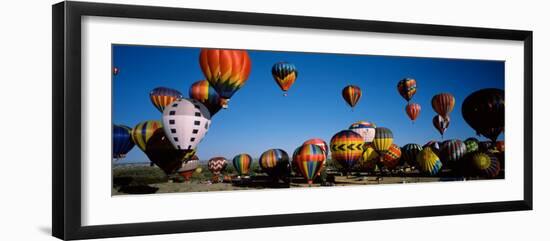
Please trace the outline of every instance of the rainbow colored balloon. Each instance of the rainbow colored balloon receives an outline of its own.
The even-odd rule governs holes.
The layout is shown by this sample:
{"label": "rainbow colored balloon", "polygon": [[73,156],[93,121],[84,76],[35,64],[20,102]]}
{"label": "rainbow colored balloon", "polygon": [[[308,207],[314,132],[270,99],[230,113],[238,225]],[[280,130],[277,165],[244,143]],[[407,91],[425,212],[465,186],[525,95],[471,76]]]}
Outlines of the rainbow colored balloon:
{"label": "rainbow colored balloon", "polygon": [[361,90],[358,86],[353,85],[349,85],[345,87],[344,87],[342,91],[342,95],[344,99],[348,104],[349,106],[353,108],[359,101],[362,95],[362,91]]}
{"label": "rainbow colored balloon", "polygon": [[397,85],[397,89],[399,93],[407,102],[411,100],[417,90],[416,80],[411,78],[405,78],[401,80],[400,80]]}
{"label": "rainbow colored balloon", "polygon": [[364,141],[362,136],[353,131],[349,130],[344,130],[335,134],[331,139],[330,143],[332,160],[336,161],[347,171],[351,170],[361,157],[363,152]]}
{"label": "rainbow colored balloon", "polygon": [[401,156],[401,150],[399,146],[395,144],[392,144],[384,154],[382,155],[381,164],[384,165],[387,169],[392,170],[396,168],[399,163],[399,160]]}
{"label": "rainbow colored balloon", "polygon": [[304,142],[303,145],[309,144],[313,144],[319,146],[325,153],[328,157],[329,149],[327,144],[323,139],[317,138],[313,138]]}
{"label": "rainbow colored balloon", "polygon": [[240,176],[244,176],[249,174],[251,165],[253,160],[251,156],[248,154],[244,153],[236,155],[233,159],[233,164],[235,168],[239,175]]}
{"label": "rainbow colored balloon", "polygon": [[371,172],[375,170],[376,168],[376,164],[377,164],[379,160],[379,156],[375,149],[374,149],[372,145],[368,144],[369,145],[364,146],[364,150],[358,164],[360,170],[365,171]]}
{"label": "rainbow colored balloon", "polygon": [[280,62],[275,64],[274,64],[272,68],[272,74],[276,82],[284,93],[284,96],[287,96],[287,92],[294,83],[298,76],[298,73],[296,68],[293,64],[285,62]]}
{"label": "rainbow colored balloon", "polygon": [[293,163],[297,166],[303,177],[307,179],[308,184],[312,184],[314,179],[320,171],[323,164],[326,160],[325,154],[319,146],[310,144],[299,146],[294,152],[293,157]]}
{"label": "rainbow colored balloon", "polygon": [[153,104],[161,113],[164,111],[165,107],[178,99],[179,99],[183,98],[182,94],[178,91],[174,89],[163,87],[157,87],[150,92],[150,99]]}
{"label": "rainbow colored balloon", "polygon": [[251,62],[247,51],[243,50],[210,49],[209,49],[201,49],[199,62],[204,75],[210,84],[216,91],[222,99],[222,105],[227,108],[227,103],[234,93],[244,86],[249,76],[251,68]]}
{"label": "rainbow colored balloon", "polygon": [[219,96],[216,91],[212,88],[207,80],[201,80],[193,83],[189,89],[189,97],[198,101],[205,105],[210,112],[210,116],[214,116],[222,107],[222,102]]}
{"label": "rainbow colored balloon", "polygon": [[270,177],[276,178],[280,177],[284,175],[288,176],[290,173],[290,163],[288,154],[284,150],[280,149],[270,149],[261,154],[259,161],[259,164],[262,170],[267,173]]}

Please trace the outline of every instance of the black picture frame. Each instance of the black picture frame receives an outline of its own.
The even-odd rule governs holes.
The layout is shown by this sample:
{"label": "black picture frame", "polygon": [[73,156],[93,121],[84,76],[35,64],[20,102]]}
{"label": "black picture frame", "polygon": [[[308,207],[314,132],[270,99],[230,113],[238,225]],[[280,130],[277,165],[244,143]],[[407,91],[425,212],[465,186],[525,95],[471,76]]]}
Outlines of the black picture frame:
{"label": "black picture frame", "polygon": [[[52,235],[63,240],[161,234],[269,227],[345,222],[435,216],[526,210],[532,210],[532,151],[533,85],[532,77],[533,33],[528,31],[421,24],[283,15],[175,8],[81,2],[62,2],[52,6],[53,41],[52,45],[53,79],[53,158]],[[306,28],[436,36],[464,37],[473,38],[523,41],[524,45],[524,190],[523,199],[510,201],[412,207],[337,211],[327,212],[206,219],[91,226],[82,226],[81,219],[81,131],[81,20],[82,16],[95,16],[184,21]]]}

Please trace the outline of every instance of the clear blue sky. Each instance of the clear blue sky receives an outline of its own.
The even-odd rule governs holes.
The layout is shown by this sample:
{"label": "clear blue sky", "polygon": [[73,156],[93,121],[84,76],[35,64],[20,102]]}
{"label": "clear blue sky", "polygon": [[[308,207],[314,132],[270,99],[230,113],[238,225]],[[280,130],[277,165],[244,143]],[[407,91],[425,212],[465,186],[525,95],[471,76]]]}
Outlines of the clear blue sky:
{"label": "clear blue sky", "polygon": [[[256,158],[264,151],[271,148],[280,148],[290,153],[305,140],[315,137],[323,138],[328,144],[333,134],[348,128],[351,123],[360,120],[372,121],[378,126],[390,128],[394,135],[394,143],[401,146],[408,143],[423,144],[432,139],[441,140],[439,133],[432,125],[432,119],[435,114],[431,106],[431,96],[443,92],[450,92],[456,97],[456,104],[451,116],[451,124],[445,135],[445,139],[457,138],[464,139],[475,135],[475,131],[468,126],[461,115],[461,104],[468,94],[479,89],[491,87],[504,89],[504,62],[490,61],[352,55],[258,51],[249,51],[252,64],[251,74],[246,84],[232,98],[227,109],[222,109],[213,117],[211,127],[198,148],[198,156],[203,160],[220,155],[231,159],[239,153],[248,153]],[[114,45],[113,50],[113,63],[121,70],[113,79],[113,123],[132,127],[142,121],[161,118],[161,114],[150,102],[149,93],[154,87],[162,86],[177,89],[187,98],[189,85],[204,78],[198,60],[200,48],[130,46]],[[406,102],[397,92],[396,83],[405,76],[417,79],[417,92],[412,101],[420,104],[423,110],[413,126],[404,110]],[[294,63],[299,72],[298,78],[285,97],[271,76],[271,66],[280,60]],[[363,95],[353,112],[341,96],[341,89],[349,83],[361,87]],[[123,162],[147,162],[147,157],[135,146]],[[486,141],[484,137],[477,138]]]}

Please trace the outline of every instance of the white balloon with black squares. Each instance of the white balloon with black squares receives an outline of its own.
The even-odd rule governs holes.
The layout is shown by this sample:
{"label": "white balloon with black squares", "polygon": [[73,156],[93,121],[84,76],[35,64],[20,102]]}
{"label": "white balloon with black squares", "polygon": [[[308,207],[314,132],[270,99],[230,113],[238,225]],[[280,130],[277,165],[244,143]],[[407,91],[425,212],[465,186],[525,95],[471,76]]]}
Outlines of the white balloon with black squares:
{"label": "white balloon with black squares", "polygon": [[174,147],[179,150],[186,150],[195,149],[204,137],[209,129],[211,121],[211,116],[207,108],[201,103],[193,99],[187,99],[183,98],[175,101],[170,104],[164,109],[162,118],[164,131],[167,136]]}

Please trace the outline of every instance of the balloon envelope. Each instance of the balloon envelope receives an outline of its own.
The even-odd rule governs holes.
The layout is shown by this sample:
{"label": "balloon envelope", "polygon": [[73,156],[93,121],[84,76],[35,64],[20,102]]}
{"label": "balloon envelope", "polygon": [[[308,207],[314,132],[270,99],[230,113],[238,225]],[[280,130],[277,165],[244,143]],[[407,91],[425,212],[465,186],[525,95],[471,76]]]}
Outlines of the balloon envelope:
{"label": "balloon envelope", "polygon": [[113,125],[112,156],[114,158],[124,158],[129,151],[133,148],[135,144],[134,143],[131,136],[131,130],[129,127],[122,125]]}
{"label": "balloon envelope", "polygon": [[478,135],[480,134],[490,139],[491,141],[496,142],[496,140],[500,134],[504,129],[504,115],[505,111],[504,98],[504,91],[500,89],[488,88],[490,89],[483,89],[470,94],[464,101],[462,105],[462,114],[465,121],[475,130]]}
{"label": "balloon envelope", "polygon": [[448,116],[444,117],[440,115],[436,115],[432,120],[433,125],[438,131],[441,135],[443,138],[443,135],[450,124],[450,117]]}
{"label": "balloon envelope", "polygon": [[411,78],[405,78],[401,80],[400,80],[397,85],[397,89],[399,93],[405,100],[410,101],[416,92],[416,88],[417,88],[416,84],[416,80]]}
{"label": "balloon envelope", "polygon": [[312,184],[314,179],[320,171],[326,159],[325,153],[321,149],[319,146],[311,144],[299,146],[294,152],[293,157],[293,162],[298,168],[304,178],[306,178],[308,183]]}
{"label": "balloon envelope", "polygon": [[222,171],[224,171],[227,165],[227,159],[223,157],[212,157],[208,162],[208,168],[211,173],[215,175],[217,175],[221,174]]}
{"label": "balloon envelope", "polygon": [[375,130],[375,136],[373,140],[373,146],[376,151],[381,155],[385,153],[390,147],[393,143],[393,134],[391,130],[387,128],[383,127],[377,127]]}
{"label": "balloon envelope", "polygon": [[248,154],[244,153],[236,155],[233,159],[233,164],[235,168],[235,169],[240,176],[247,175],[249,174],[251,165],[253,160],[251,156]]}
{"label": "balloon envelope", "polygon": [[448,117],[454,108],[455,103],[455,99],[453,95],[449,93],[441,93],[434,96],[433,97],[431,103],[434,110],[438,114],[443,117]]}
{"label": "balloon envelope", "polygon": [[213,87],[222,99],[230,99],[234,93],[244,86],[249,76],[251,68],[251,62],[247,51],[243,50],[210,49],[209,49],[202,49],[200,53],[199,64],[200,62],[201,69],[204,75],[212,87]]}
{"label": "balloon envelope", "polygon": [[401,164],[403,164],[406,162],[409,166],[413,166],[415,167],[418,165],[417,158],[418,153],[424,149],[421,145],[413,143],[410,143],[405,145],[401,148],[402,152],[401,160]]}
{"label": "balloon envelope", "polygon": [[174,89],[163,87],[157,87],[150,92],[150,99],[153,105],[161,112],[163,112],[164,108],[168,105],[175,101],[175,100],[183,98],[182,94],[178,91]]}
{"label": "balloon envelope", "polygon": [[190,86],[189,91],[189,97],[200,102],[207,107],[211,116],[214,116],[222,107],[222,102],[219,96],[215,90],[210,86],[209,82],[205,80],[201,80],[194,83]]}
{"label": "balloon envelope", "polygon": [[417,119],[419,115],[421,110],[421,106],[419,104],[415,103],[410,103],[408,104],[407,104],[405,109],[408,116],[413,122]]}
{"label": "balloon envelope", "polygon": [[160,121],[154,120],[148,120],[150,121],[145,121],[138,124],[132,129],[132,139],[137,146],[143,151],[145,152],[146,150],[146,145],[148,141],[152,136],[158,129],[162,129],[162,125]]}
{"label": "balloon envelope", "polygon": [[272,74],[274,79],[281,89],[282,90],[286,93],[294,83],[298,76],[298,73],[296,68],[293,64],[285,62],[281,62],[274,64],[272,68]]}
{"label": "balloon envelope", "polygon": [[314,138],[307,140],[301,145],[312,144],[319,146],[322,149],[326,156],[327,155],[328,157],[329,149],[327,144],[323,139],[319,138]]}
{"label": "balloon envelope", "polygon": [[290,173],[290,163],[288,154],[284,150],[280,149],[270,149],[261,154],[259,162],[261,169],[265,172],[270,176],[275,178],[284,176],[288,176]]}
{"label": "balloon envelope", "polygon": [[335,134],[331,139],[330,143],[332,160],[336,161],[348,172],[358,161],[360,159],[363,152],[364,141],[362,137],[354,131],[348,130],[344,130]]}
{"label": "balloon envelope", "polygon": [[353,85],[349,85],[345,87],[344,87],[342,91],[342,95],[344,99],[348,104],[349,106],[353,108],[359,101],[361,97],[362,93],[361,89],[357,86]]}
{"label": "balloon envelope", "polygon": [[366,121],[359,121],[350,125],[348,129],[353,131],[357,133],[363,137],[364,142],[368,143],[372,142],[375,136],[375,132],[376,126],[374,123]]}
{"label": "balloon envelope", "polygon": [[388,150],[382,156],[381,162],[387,169],[392,170],[396,168],[399,163],[399,160],[401,156],[401,150],[399,146],[395,144],[392,144]]}
{"label": "balloon envelope", "polygon": [[417,156],[418,166],[421,172],[433,176],[440,172],[440,169],[441,171],[443,165],[438,156],[428,147],[427,147],[422,150],[422,152],[421,150]]}
{"label": "balloon envelope", "polygon": [[171,143],[176,149],[185,150],[195,149],[205,136],[210,126],[210,114],[205,106],[196,100],[192,99],[180,99],[167,106],[163,113],[162,121],[163,120],[164,131],[169,138]]}

